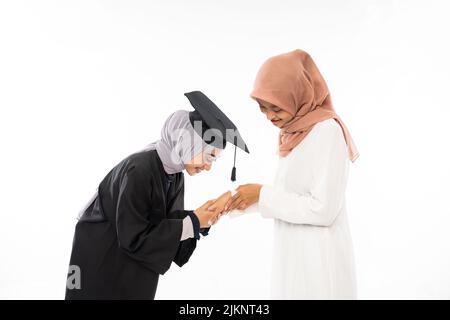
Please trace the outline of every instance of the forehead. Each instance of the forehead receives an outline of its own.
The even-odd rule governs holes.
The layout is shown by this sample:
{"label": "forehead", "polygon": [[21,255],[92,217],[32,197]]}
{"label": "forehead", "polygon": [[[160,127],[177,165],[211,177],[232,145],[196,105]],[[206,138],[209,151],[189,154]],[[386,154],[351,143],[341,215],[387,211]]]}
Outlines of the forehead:
{"label": "forehead", "polygon": [[269,109],[280,109],[279,107],[269,102],[259,99],[257,99],[258,102],[260,106],[262,106]]}

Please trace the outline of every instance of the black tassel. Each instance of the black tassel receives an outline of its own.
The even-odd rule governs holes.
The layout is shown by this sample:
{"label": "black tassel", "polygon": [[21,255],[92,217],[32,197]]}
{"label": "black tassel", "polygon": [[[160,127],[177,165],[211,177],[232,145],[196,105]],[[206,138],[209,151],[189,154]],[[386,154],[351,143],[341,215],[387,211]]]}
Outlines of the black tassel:
{"label": "black tassel", "polygon": [[234,157],[234,163],[231,176],[231,180],[232,182],[236,181],[236,169],[235,165],[236,161],[236,151],[237,147],[235,144]]}

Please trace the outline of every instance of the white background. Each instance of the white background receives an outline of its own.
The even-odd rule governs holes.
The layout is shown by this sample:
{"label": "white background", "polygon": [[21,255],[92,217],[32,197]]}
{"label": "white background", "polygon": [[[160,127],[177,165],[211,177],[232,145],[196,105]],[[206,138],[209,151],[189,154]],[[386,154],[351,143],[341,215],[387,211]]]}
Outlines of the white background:
{"label": "white background", "polygon": [[[359,299],[450,298],[450,234],[449,183],[450,175],[448,86],[450,82],[449,7],[446,1],[148,1],[14,1],[0,0],[0,163],[2,171],[0,182],[0,299],[63,299],[76,214],[89,198],[104,175],[121,159],[158,138],[162,123],[171,112],[183,108],[191,110],[183,92],[200,89],[212,98],[238,126],[251,151],[250,155],[238,153],[237,183],[270,183],[275,171],[277,130],[265,119],[249,96],[255,74],[264,60],[273,55],[299,48],[306,50],[312,55],[327,81],[337,110],[348,126],[362,155],[352,167],[347,193],[348,208],[356,256]],[[272,222],[255,215],[233,219],[225,217],[198,246],[190,262],[181,269],[174,265],[161,279],[157,294],[158,299],[209,299],[268,298],[271,257]],[[186,180],[186,207],[193,208],[231,188],[232,148],[227,148],[214,170]]]}

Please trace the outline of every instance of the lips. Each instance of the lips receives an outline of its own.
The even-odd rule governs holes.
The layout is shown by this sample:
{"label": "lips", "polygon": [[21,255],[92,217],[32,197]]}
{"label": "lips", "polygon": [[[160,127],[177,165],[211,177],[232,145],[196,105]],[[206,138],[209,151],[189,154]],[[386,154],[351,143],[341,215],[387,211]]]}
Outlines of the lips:
{"label": "lips", "polygon": [[277,119],[279,120],[271,120],[271,122],[275,124],[279,122],[281,120]]}

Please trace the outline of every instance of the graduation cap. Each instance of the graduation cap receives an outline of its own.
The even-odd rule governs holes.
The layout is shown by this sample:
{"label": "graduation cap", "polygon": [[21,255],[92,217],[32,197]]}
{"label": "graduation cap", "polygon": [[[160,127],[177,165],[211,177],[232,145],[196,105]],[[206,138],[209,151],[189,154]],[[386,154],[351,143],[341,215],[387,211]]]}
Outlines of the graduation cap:
{"label": "graduation cap", "polygon": [[[231,143],[235,146],[234,155],[234,163],[231,176],[233,183],[236,179],[236,149],[238,147],[248,153],[249,151],[237,128],[229,118],[204,94],[199,91],[192,91],[194,92],[185,93],[185,95],[189,100],[195,111],[190,112],[189,117],[192,125],[205,142],[221,149],[224,149],[227,141]],[[218,130],[223,140],[216,139],[216,137],[211,141],[205,133],[208,129]],[[202,125],[200,130],[195,124],[196,121],[202,121]]]}

